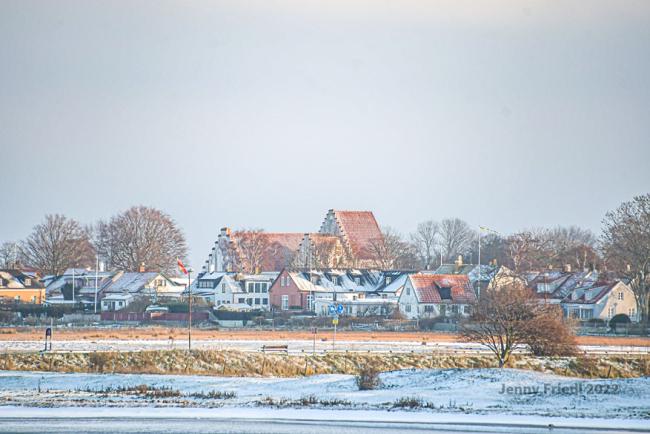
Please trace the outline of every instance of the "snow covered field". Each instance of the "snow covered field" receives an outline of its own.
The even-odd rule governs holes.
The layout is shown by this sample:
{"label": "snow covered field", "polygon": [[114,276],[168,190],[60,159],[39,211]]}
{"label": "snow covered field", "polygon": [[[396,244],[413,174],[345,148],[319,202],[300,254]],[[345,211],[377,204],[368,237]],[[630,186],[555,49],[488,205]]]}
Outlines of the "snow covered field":
{"label": "snow covered field", "polygon": [[[405,370],[381,374],[382,387],[376,390],[358,391],[352,375],[324,375],[294,378],[252,378],[162,375],[88,374],[72,374],[0,371],[0,404],[5,406],[54,407],[186,407],[209,408],[293,408],[382,411],[408,410],[425,413],[467,415],[511,415],[546,417],[644,420],[650,428],[650,378],[607,380],[586,380],[512,369],[446,369],[442,370]],[[117,389],[130,389],[142,384],[159,390],[178,391],[177,396],[154,397],[121,392]],[[226,392],[234,392],[234,397],[228,396]],[[7,407],[1,413],[7,415]]]}
{"label": "snow covered field", "polygon": [[[423,344],[416,341],[338,341],[333,345],[332,340],[322,341],[316,340],[315,351],[320,353],[334,349],[338,351],[375,352],[429,352],[433,351],[463,353],[487,353],[486,349],[477,344],[467,343],[444,342]],[[149,340],[135,339],[131,340],[115,339],[113,340],[67,340],[61,341],[55,340],[52,347],[54,351],[69,351],[76,352],[99,351],[131,351],[177,349],[187,349],[187,340]],[[313,340],[210,340],[204,339],[193,341],[192,345],[194,349],[236,350],[247,351],[258,351],[265,345],[287,345],[291,354],[310,353],[315,350]],[[636,346],[591,346],[580,346],[585,351],[592,353],[629,354],[650,354],[650,347]],[[43,349],[42,342],[30,340],[15,340],[13,341],[0,341],[0,351],[39,351]]]}

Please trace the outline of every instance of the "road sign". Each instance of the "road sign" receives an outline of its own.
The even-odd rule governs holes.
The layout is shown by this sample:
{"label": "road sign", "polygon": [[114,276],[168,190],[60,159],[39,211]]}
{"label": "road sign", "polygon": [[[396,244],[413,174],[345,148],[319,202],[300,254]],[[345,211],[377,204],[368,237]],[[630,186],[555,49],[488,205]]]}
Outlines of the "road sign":
{"label": "road sign", "polygon": [[328,306],[329,312],[332,316],[333,315],[336,313],[336,306],[333,304],[331,304]]}
{"label": "road sign", "polygon": [[334,317],[332,320],[332,324],[334,325],[338,325],[339,320],[338,317]]}
{"label": "road sign", "polygon": [[336,311],[339,315],[342,314],[344,309],[343,310],[343,306],[342,304],[338,304],[336,307]]}

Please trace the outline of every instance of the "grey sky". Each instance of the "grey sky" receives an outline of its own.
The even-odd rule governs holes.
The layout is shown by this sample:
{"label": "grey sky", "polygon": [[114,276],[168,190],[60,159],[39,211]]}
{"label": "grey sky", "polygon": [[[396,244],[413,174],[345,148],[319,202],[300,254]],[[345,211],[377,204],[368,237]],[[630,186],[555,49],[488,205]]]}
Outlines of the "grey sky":
{"label": "grey sky", "polygon": [[201,265],[221,225],[261,227],[274,231],[316,231],[328,208],[373,210],[380,223],[408,232],[421,220],[455,216],[505,232],[539,225],[578,224],[598,231],[603,214],[634,195],[650,192],[650,1],[421,1],[128,1],[118,2],[3,0],[0,4],[0,180],[5,197],[0,215],[0,241],[24,238],[45,213],[62,213],[88,223],[136,204],[154,205],[170,213],[187,232],[193,266]]}

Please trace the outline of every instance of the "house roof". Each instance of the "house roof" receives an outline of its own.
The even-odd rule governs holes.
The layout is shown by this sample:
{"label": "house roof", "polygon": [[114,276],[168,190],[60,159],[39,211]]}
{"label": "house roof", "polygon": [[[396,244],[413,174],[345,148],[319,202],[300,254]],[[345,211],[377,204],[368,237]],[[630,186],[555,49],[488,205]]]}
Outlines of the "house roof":
{"label": "house roof", "polygon": [[[579,288],[574,288],[562,301],[562,303],[573,304],[593,304],[597,303],[615,288],[619,283],[624,284],[618,280],[617,282],[598,282],[591,286]],[[591,297],[586,297],[588,292]],[[574,299],[572,297],[574,296],[578,296]]]}
{"label": "house roof", "polygon": [[469,303],[474,301],[476,297],[467,275],[418,274],[410,274],[409,278],[420,303],[438,303],[447,302],[441,295],[441,288],[450,288],[451,303]]}
{"label": "house roof", "polygon": [[373,259],[372,250],[372,243],[382,239],[383,236],[374,215],[371,211],[348,211],[334,210],[334,214],[345,239],[346,239],[354,256],[359,259]]}
{"label": "house roof", "polygon": [[45,286],[36,278],[31,275],[26,274],[19,270],[13,269],[4,269],[0,271],[0,277],[8,282],[4,287],[14,289],[41,289]]}
{"label": "house roof", "polygon": [[136,272],[126,272],[108,286],[105,291],[108,293],[135,293],[139,292],[154,279],[161,274],[157,272],[146,272],[142,273]]}

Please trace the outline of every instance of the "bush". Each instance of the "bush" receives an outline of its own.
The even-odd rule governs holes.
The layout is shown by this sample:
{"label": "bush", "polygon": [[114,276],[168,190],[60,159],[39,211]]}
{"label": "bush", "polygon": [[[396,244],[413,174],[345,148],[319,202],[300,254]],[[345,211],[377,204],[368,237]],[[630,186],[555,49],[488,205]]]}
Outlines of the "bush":
{"label": "bush", "polygon": [[380,371],[374,367],[366,365],[361,370],[355,379],[357,386],[359,390],[374,390],[381,387],[381,381],[379,377]]}

